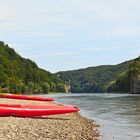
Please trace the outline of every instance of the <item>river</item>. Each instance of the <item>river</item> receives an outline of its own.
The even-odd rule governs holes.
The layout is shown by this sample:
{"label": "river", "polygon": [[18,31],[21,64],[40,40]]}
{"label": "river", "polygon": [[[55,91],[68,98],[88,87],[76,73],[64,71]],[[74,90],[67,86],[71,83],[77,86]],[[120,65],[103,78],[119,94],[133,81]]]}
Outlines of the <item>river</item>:
{"label": "river", "polygon": [[82,115],[88,118],[95,120],[100,126],[99,128],[101,135],[100,139],[103,140],[140,140],[140,95],[120,94],[87,94],[89,93],[81,94],[76,94],[72,93],[74,94],[62,94],[48,95],[52,97],[57,101],[55,102],[73,105],[78,107],[81,109],[80,112]]}

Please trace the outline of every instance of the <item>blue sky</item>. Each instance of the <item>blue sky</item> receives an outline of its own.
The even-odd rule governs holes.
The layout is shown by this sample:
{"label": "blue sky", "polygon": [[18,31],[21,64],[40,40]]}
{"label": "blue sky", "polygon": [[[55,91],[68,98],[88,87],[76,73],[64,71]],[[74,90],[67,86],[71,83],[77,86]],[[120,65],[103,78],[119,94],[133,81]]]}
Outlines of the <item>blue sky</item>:
{"label": "blue sky", "polygon": [[43,68],[52,72],[82,68],[93,66],[108,64],[116,64],[136,57],[140,55],[140,0],[71,0],[26,0],[22,1],[18,0],[0,0],[0,40],[2,40],[9,44],[11,48],[12,47],[20,54],[24,57],[29,58],[36,62],[39,67]]}

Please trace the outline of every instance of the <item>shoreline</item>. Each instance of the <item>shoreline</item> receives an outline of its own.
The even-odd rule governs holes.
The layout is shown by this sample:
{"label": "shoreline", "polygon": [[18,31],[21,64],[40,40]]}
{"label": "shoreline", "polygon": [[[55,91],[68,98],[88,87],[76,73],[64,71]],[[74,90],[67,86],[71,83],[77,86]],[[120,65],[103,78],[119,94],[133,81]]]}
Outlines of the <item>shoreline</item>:
{"label": "shoreline", "polygon": [[[79,114],[81,113],[70,113],[68,114],[56,115],[48,116],[44,118],[32,118],[12,117],[0,117],[0,125],[1,123],[0,132],[0,136],[1,140],[20,140],[18,139],[27,140],[77,140],[98,140],[99,136],[98,125],[94,121],[84,117]],[[26,100],[8,99],[4,98],[0,98],[0,103],[7,104],[43,104],[50,105],[57,104],[54,102],[32,101]]]}

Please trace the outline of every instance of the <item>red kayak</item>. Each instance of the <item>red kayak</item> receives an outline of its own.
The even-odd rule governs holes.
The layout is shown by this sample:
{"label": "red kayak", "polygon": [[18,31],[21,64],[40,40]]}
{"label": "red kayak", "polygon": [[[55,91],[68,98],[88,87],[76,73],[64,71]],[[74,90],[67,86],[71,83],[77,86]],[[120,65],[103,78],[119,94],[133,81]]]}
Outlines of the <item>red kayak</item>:
{"label": "red kayak", "polygon": [[46,105],[30,104],[24,104],[20,105],[20,104],[15,105],[11,104],[0,104],[0,116],[8,116],[25,117],[33,117],[44,116],[51,115],[62,114],[76,112],[80,110],[76,107],[69,106],[53,105]]}
{"label": "red kayak", "polygon": [[44,101],[54,101],[54,99],[50,98],[41,97],[37,96],[31,96],[25,95],[11,94],[7,93],[9,94],[5,93],[0,93],[0,98],[5,98],[16,99],[27,100],[31,100]]}

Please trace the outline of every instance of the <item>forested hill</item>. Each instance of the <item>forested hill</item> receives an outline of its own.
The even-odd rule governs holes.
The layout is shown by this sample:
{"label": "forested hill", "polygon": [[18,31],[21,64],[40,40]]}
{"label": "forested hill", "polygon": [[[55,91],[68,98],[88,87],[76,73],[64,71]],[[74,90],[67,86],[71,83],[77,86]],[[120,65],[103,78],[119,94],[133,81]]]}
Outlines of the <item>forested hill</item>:
{"label": "forested hill", "polygon": [[65,92],[65,87],[66,87],[63,81],[54,75],[49,72],[42,69],[38,68],[37,64],[29,59],[22,58],[19,54],[16,53],[14,49],[10,48],[4,42],[0,41],[0,92],[4,92],[19,93],[17,92],[24,93],[48,93],[49,91],[56,92]]}
{"label": "forested hill", "polygon": [[[130,64],[134,63],[133,62],[133,60],[116,65],[106,65],[94,67],[88,67],[90,68],[76,70],[70,71],[60,72],[56,73],[57,76],[61,78],[65,81],[69,82],[71,86],[71,92],[76,93],[91,93],[110,92],[130,92],[130,83],[131,74],[129,68],[130,70]],[[140,69],[137,70],[140,71]]]}

